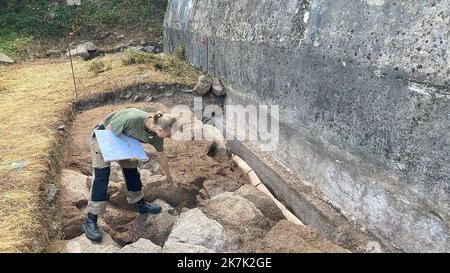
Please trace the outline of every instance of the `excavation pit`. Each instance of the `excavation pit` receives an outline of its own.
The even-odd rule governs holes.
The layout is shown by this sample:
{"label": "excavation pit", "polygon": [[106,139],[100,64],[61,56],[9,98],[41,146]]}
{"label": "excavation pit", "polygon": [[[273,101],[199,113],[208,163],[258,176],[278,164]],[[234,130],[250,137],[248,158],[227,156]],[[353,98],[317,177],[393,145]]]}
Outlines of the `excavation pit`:
{"label": "excavation pit", "polygon": [[[122,109],[133,107],[149,112],[162,111],[168,113],[173,105],[186,104],[192,109],[194,96],[179,87],[142,86],[133,90],[124,90],[107,93],[100,98],[95,98],[76,103],[77,113],[72,125],[66,130],[68,141],[66,162],[61,181],[57,186],[59,190],[56,200],[58,211],[53,232],[54,236],[48,252],[119,252],[145,245],[141,252],[184,252],[188,251],[203,252],[337,252],[346,250],[327,241],[313,229],[287,221],[279,208],[267,195],[248,183],[245,176],[231,158],[217,160],[214,156],[218,147],[212,140],[183,140],[167,139],[164,144],[174,182],[173,184],[167,183],[163,172],[158,162],[154,148],[149,145],[143,145],[149,157],[149,162],[141,162],[139,166],[146,201],[160,204],[163,209],[159,215],[140,215],[127,203],[125,184],[119,166],[113,162],[108,190],[109,201],[106,214],[99,218],[99,226],[105,233],[103,243],[94,245],[85,239],[81,226],[86,214],[87,202],[92,181],[92,171],[90,153],[90,139],[93,128],[109,114]],[[212,95],[203,99],[209,103],[219,103]],[[286,243],[293,238],[296,243]]]}

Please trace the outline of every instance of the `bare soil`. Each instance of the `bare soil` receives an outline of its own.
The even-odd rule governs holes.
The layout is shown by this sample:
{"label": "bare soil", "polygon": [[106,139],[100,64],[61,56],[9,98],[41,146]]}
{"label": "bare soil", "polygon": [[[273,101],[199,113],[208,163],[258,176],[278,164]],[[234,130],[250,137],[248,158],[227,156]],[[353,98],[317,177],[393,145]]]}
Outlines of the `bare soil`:
{"label": "bare soil", "polygon": [[[190,183],[201,177],[205,179],[215,179],[225,175],[243,185],[245,181],[235,164],[231,159],[225,162],[218,162],[207,155],[209,150],[207,141],[178,141],[167,139],[165,142],[165,151],[169,160],[169,164],[175,182],[184,183]],[[164,111],[169,111],[169,108],[160,103],[146,102],[148,103],[130,103],[110,105],[100,107],[85,111],[77,115],[72,127],[69,140],[70,145],[68,159],[66,166],[70,169],[81,172],[86,175],[92,175],[89,140],[94,127],[112,112],[131,107],[133,107],[150,112],[159,110]],[[143,145],[146,151],[150,156],[152,162],[155,158],[154,149],[149,145]]]}

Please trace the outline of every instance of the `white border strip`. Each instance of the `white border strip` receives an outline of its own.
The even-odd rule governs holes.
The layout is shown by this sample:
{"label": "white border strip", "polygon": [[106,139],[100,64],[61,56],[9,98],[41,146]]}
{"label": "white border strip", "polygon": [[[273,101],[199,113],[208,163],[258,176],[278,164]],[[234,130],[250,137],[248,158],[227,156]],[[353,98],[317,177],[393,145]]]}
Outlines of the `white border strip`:
{"label": "white border strip", "polygon": [[233,153],[232,159],[237,165],[242,173],[249,183],[271,198],[278,207],[279,207],[286,219],[294,223],[295,224],[305,226],[301,220],[297,218],[294,214],[287,209],[286,206],[276,199],[268,189],[261,181],[257,175],[249,165],[241,158]]}

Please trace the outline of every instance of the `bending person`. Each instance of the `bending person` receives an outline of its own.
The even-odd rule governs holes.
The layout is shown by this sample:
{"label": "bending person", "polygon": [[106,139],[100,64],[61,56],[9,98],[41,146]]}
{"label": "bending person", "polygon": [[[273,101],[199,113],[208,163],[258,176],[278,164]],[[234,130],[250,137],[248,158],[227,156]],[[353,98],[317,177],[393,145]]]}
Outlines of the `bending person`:
{"label": "bending person", "polygon": [[[101,123],[97,125],[91,137],[91,149],[92,163],[94,170],[94,178],[92,183],[87,216],[82,226],[87,238],[93,241],[102,241],[102,234],[97,224],[97,220],[98,216],[106,212],[107,193],[110,171],[110,162],[105,162],[102,155],[97,141],[95,135],[95,130],[111,130],[116,135],[124,134],[131,137],[138,139],[141,143],[150,144],[156,149],[158,158],[165,174],[167,182],[172,183],[173,181],[169,168],[167,158],[164,152],[164,138],[170,138],[172,133],[172,128],[177,121],[175,117],[160,112],[156,113],[149,113],[135,108],[131,108],[112,113]],[[138,212],[142,214],[149,213],[156,214],[161,211],[161,206],[154,204],[149,204],[143,200],[142,185],[138,168],[138,162],[135,158],[130,160],[123,160],[118,162],[122,169],[127,189],[127,201],[135,206]]]}

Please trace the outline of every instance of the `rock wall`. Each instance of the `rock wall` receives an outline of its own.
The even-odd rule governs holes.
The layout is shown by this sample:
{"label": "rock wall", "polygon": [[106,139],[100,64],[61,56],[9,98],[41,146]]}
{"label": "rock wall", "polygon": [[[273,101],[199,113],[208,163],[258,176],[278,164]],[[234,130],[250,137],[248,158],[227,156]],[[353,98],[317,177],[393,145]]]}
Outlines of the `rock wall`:
{"label": "rock wall", "polygon": [[185,45],[187,58],[191,63],[212,75],[222,78],[233,88],[228,92],[227,104],[237,101],[258,104],[280,104],[280,142],[277,151],[270,154],[292,169],[301,180],[321,191],[326,198],[348,218],[357,221],[380,238],[405,251],[431,252],[450,251],[449,228],[450,196],[450,62],[450,0],[410,1],[400,0],[170,0],[164,23],[165,51],[172,52],[180,43]]}

